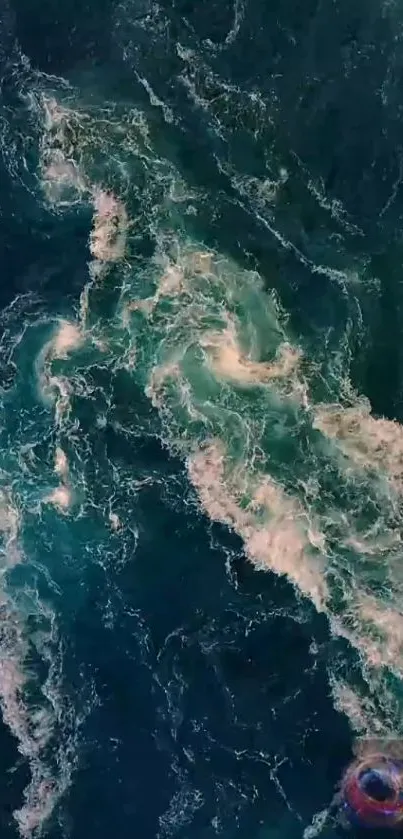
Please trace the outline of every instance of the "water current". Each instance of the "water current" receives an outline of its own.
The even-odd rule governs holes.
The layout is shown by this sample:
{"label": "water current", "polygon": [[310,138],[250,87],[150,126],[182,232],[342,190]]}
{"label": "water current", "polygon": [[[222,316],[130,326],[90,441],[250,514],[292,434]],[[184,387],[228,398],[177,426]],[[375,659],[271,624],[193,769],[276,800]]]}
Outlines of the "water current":
{"label": "water current", "polygon": [[402,114],[403,30],[400,8],[392,2],[305,2],[146,0],[9,3],[0,0],[0,244],[2,252],[0,386],[0,701],[3,717],[1,820],[4,837],[109,835],[188,839],[243,835],[264,839],[338,833],[327,814],[337,781],[358,737],[398,738],[402,735],[403,617],[402,508],[403,479],[402,322]]}

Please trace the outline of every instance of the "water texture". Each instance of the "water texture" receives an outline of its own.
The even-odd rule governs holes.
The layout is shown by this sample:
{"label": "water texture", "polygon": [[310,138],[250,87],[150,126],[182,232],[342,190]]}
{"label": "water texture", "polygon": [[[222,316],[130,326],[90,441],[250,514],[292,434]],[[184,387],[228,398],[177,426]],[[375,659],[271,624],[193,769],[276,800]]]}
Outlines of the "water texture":
{"label": "water texture", "polygon": [[328,810],[341,772],[351,758],[355,738],[402,736],[403,617],[402,528],[403,456],[401,345],[402,26],[400,8],[392,2],[264,3],[260,0],[153,3],[148,0],[58,5],[52,0],[11,5],[0,0],[0,245],[2,253],[0,385],[0,701],[3,719],[1,825],[5,837],[131,836],[192,839],[246,835],[260,839],[338,834]]}

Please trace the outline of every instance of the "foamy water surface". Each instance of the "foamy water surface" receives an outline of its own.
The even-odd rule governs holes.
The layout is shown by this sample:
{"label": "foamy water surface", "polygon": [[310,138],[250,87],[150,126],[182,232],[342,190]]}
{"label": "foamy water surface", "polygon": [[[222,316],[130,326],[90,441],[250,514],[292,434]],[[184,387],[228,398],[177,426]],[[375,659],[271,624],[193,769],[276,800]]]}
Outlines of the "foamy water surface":
{"label": "foamy water surface", "polygon": [[[149,58],[142,41],[152,35],[163,78],[168,24],[159,5],[134,18],[126,1],[113,13],[112,35],[139,93],[116,102],[106,78],[95,87],[81,65],[68,80],[34,69],[20,57],[19,107],[29,129],[19,154],[45,243],[65,240],[75,272],[69,292],[58,295],[47,286],[14,295],[2,312],[2,349],[0,495],[0,706],[29,774],[12,826],[23,836],[80,834],[68,805],[86,784],[83,754],[96,755],[95,709],[118,706],[104,752],[108,757],[105,786],[136,800],[131,815],[119,803],[119,831],[134,821],[143,795],[127,792],[122,749],[134,718],[148,787],[147,755],[157,749],[161,808],[154,818],[144,802],[144,836],[231,835],[240,828],[261,839],[268,833],[313,836],[327,829],[333,778],[310,804],[301,800],[291,769],[325,716],[321,702],[329,702],[340,725],[354,735],[398,737],[401,733],[403,658],[403,577],[401,569],[403,430],[398,417],[378,412],[356,371],[364,356],[382,278],[362,243],[368,229],[340,199],[327,196],[324,178],[311,172],[304,132],[284,121],[284,136],[295,130],[299,152],[282,150],[277,129],[282,95],[279,71],[265,92],[249,79],[218,72],[218,61],[238,45],[246,18],[246,4],[236,2],[227,31],[196,40],[197,20],[186,20],[172,55],[171,87],[146,79]],[[306,663],[281,678],[281,660],[260,658],[262,642],[272,656],[287,637]],[[302,729],[286,737],[295,704],[306,694],[310,707]],[[398,178],[377,217],[382,219],[398,205]],[[90,639],[94,626],[103,628],[106,661]],[[136,652],[113,634],[127,621]],[[114,696],[111,662],[115,656],[123,678]],[[247,697],[250,682],[258,718],[249,724]],[[202,684],[209,685],[214,713],[201,705]],[[154,721],[141,722],[143,678],[149,692],[144,705]],[[210,173],[204,181],[191,155],[199,154]],[[259,771],[273,787],[269,809]],[[223,578],[216,591],[202,565]],[[329,759],[326,750],[306,762],[316,766]],[[353,72],[353,47],[346,47],[346,68]],[[164,614],[164,631],[154,627],[152,616]],[[257,634],[260,645],[241,660]],[[246,810],[259,814],[249,830]],[[136,660],[135,680],[124,668]],[[174,531],[166,509],[181,522]],[[100,815],[93,832],[107,830]],[[156,561],[153,538],[162,546]]]}

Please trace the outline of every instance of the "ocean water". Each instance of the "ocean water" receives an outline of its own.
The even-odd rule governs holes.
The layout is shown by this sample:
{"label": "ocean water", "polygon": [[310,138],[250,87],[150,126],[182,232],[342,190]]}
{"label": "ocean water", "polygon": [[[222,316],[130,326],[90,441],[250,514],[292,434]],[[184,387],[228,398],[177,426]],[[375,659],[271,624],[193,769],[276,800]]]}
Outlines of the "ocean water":
{"label": "ocean water", "polygon": [[0,588],[1,828],[3,837],[130,837],[176,839],[266,839],[341,835],[330,808],[338,781],[361,738],[401,738],[403,652],[402,495],[403,489],[402,326],[403,30],[401,8],[392,0],[265,3],[261,0],[47,2],[0,0],[0,323]]}

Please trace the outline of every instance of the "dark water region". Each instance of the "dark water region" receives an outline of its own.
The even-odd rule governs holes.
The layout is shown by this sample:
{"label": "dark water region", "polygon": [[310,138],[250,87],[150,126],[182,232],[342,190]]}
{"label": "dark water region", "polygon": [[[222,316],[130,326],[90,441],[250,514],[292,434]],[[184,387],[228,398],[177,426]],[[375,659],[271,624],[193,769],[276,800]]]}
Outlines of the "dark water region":
{"label": "dark water region", "polygon": [[[110,424],[99,437],[94,470],[102,484],[102,458],[142,476],[158,474],[158,481],[129,498],[135,534],[127,547],[129,563],[114,545],[114,561],[104,564],[102,536],[80,523],[51,533],[55,521],[43,522],[43,544],[32,541],[32,553],[47,549],[58,596],[57,611],[64,648],[64,679],[73,691],[84,677],[97,702],[82,723],[78,764],[70,790],[48,828],[49,836],[130,836],[233,837],[241,832],[254,837],[301,836],[314,814],[328,805],[342,770],[351,757],[353,736],[346,717],[334,710],[327,673],[328,658],[340,656],[340,669],[359,670],[349,646],[336,650],[326,620],[285,581],[247,565],[240,541],[198,513],[181,465],[155,439],[139,433],[123,441]],[[397,8],[373,2],[245,3],[61,3],[21,1],[7,19],[33,69],[62,76],[100,97],[141,104],[148,112],[158,148],[177,163],[189,183],[201,186],[208,196],[193,224],[198,237],[246,266],[258,268],[268,286],[277,288],[296,334],[304,333],[307,341],[342,332],[357,310],[339,277],[312,269],[323,264],[339,272],[352,264],[359,274],[363,335],[352,339],[351,378],[359,391],[369,397],[375,412],[399,419],[402,413],[401,328],[401,206],[402,124],[401,103],[402,29]],[[10,171],[6,161],[0,182],[1,303],[5,306],[17,293],[37,292],[47,312],[71,310],[85,282],[90,218],[77,211],[63,219],[48,212]],[[6,730],[2,734],[3,783],[0,816],[4,835],[16,835],[10,816],[21,794],[15,790],[23,771]],[[142,394],[123,385],[116,391],[116,414],[134,425],[150,410]],[[288,171],[272,216],[260,212],[253,179],[279,176],[281,166]],[[8,76],[4,94],[7,121],[14,108],[12,76]],[[72,577],[55,561],[57,544],[62,538]],[[83,432],[90,434],[94,420],[87,405],[80,416]],[[320,184],[321,200],[312,193],[312,181]],[[3,387],[13,374],[5,364]],[[8,35],[2,53],[13,49]],[[92,550],[96,560],[83,563]],[[375,276],[381,293],[372,289]]]}
{"label": "dark water region", "polygon": [[87,727],[87,753],[70,796],[68,810],[74,824],[73,835],[83,836],[91,829],[105,837],[113,826],[122,836],[129,835],[135,822],[145,837],[178,831],[180,835],[209,836],[213,825],[229,837],[238,829],[259,832],[268,822],[281,824],[290,835],[300,835],[302,824],[331,792],[350,750],[347,724],[331,707],[324,664],[329,640],[325,621],[301,611],[289,586],[246,568],[240,556],[231,569],[239,587],[237,591],[229,584],[221,554],[229,539],[224,532],[212,534],[217,547],[213,548],[204,523],[171,507],[154,492],[142,494],[142,509],[136,511],[136,520],[144,523],[147,532],[140,538],[133,567],[127,566],[117,580],[118,602],[113,628],[101,629],[103,587],[96,590],[96,603],[86,604],[75,620],[75,654],[90,664],[101,700]]}

